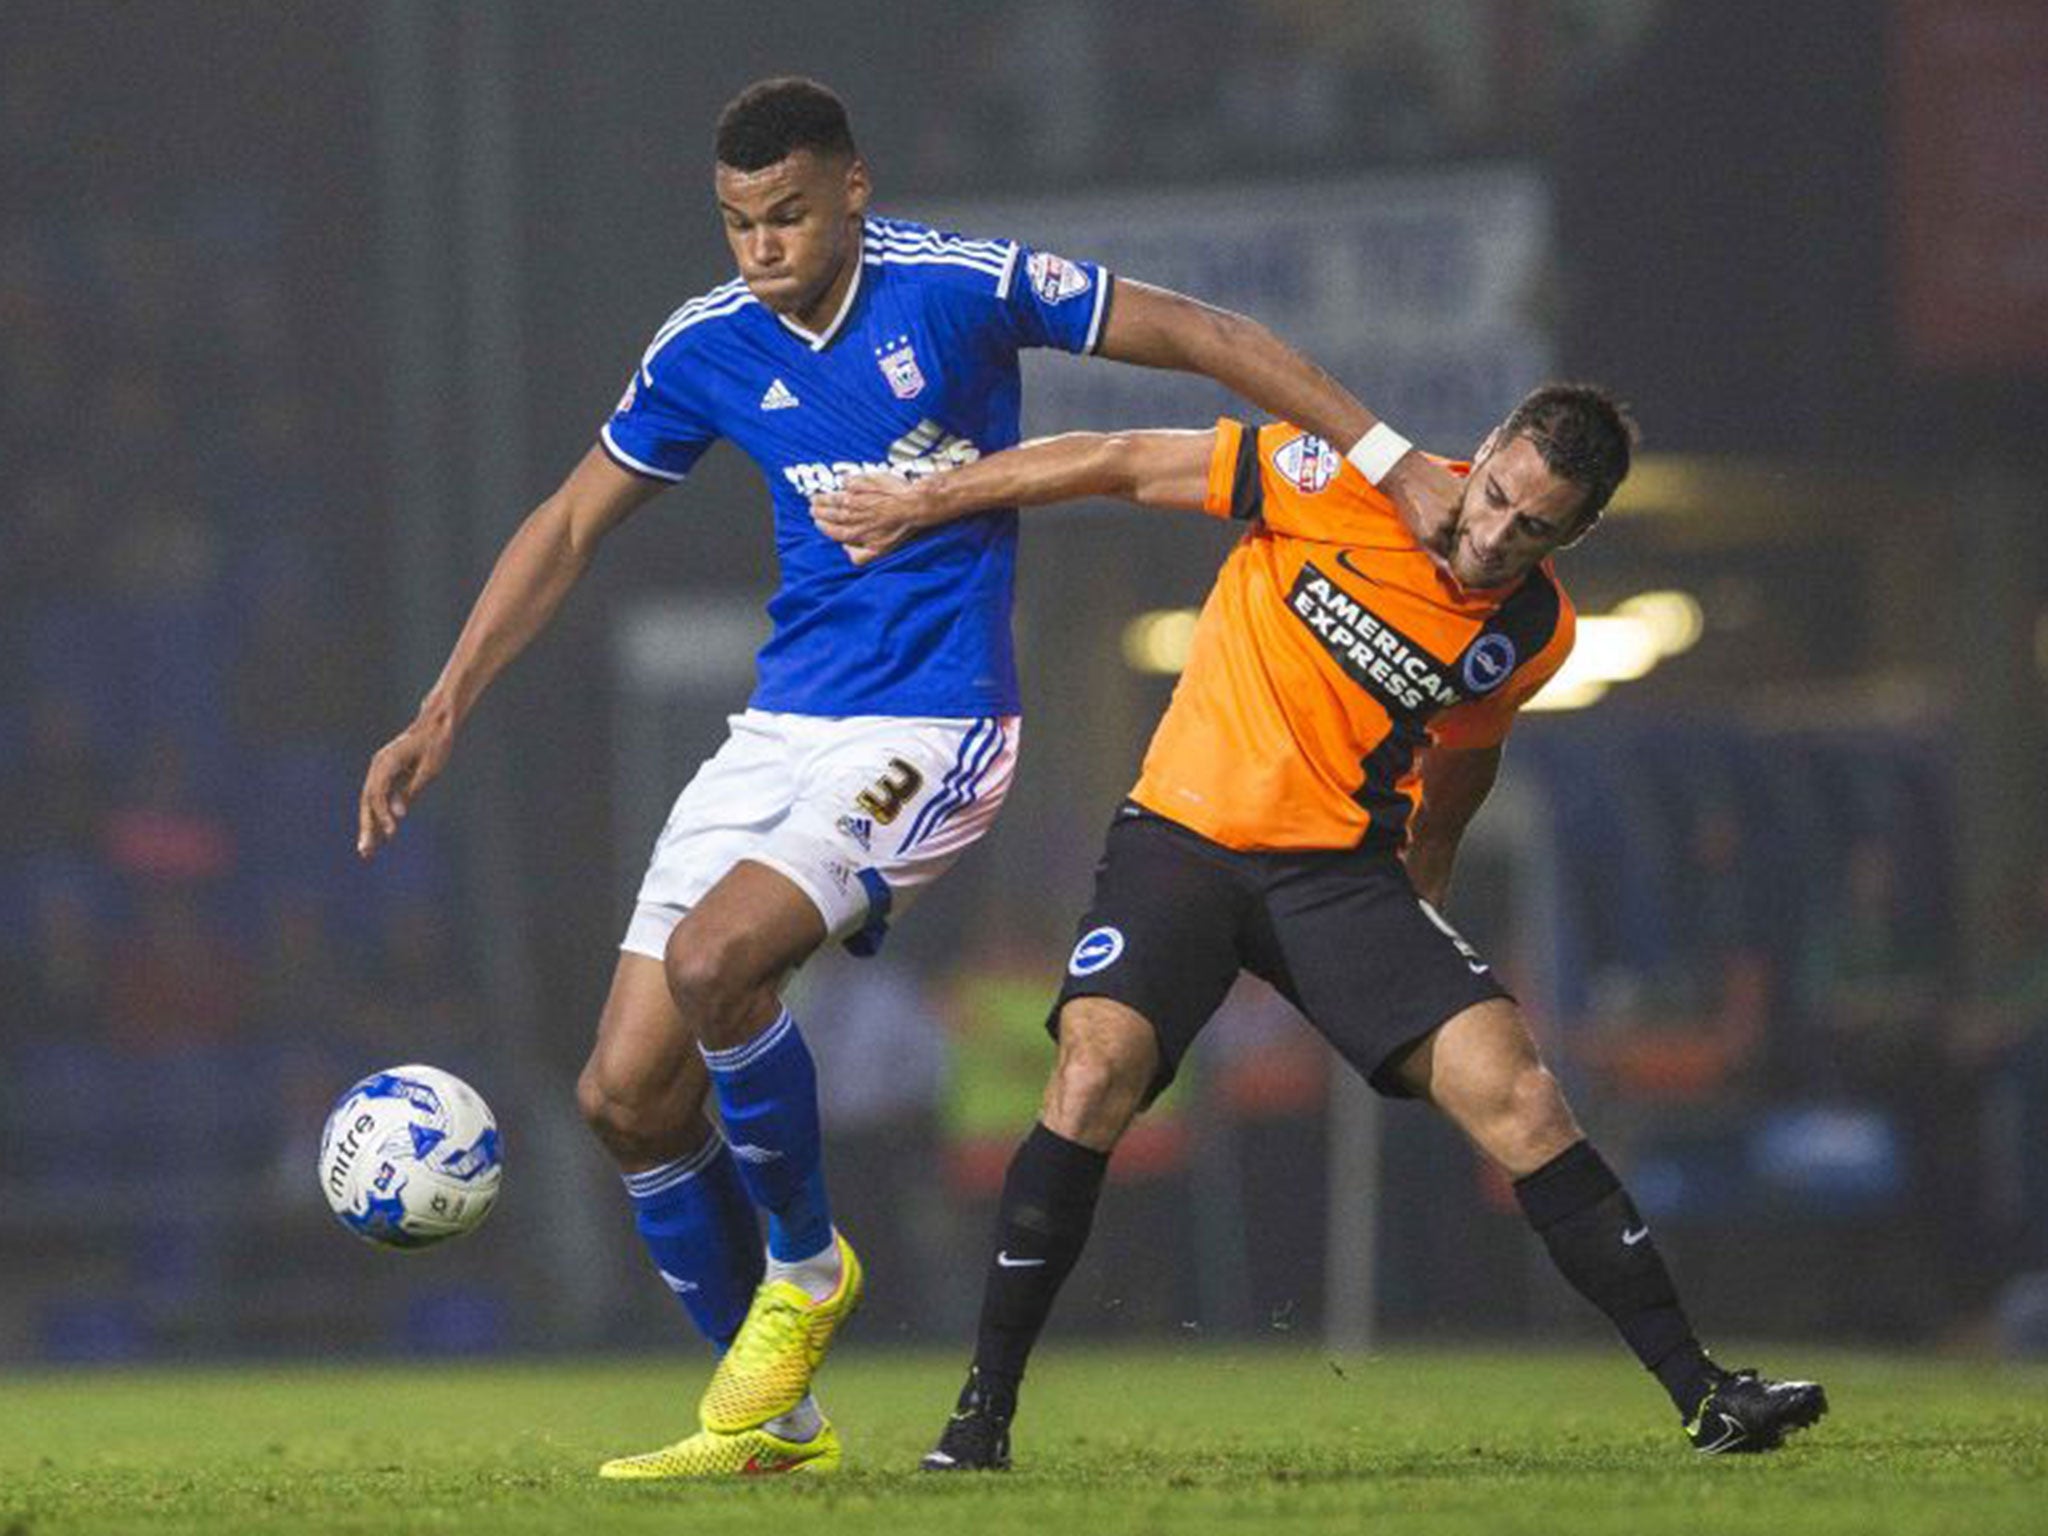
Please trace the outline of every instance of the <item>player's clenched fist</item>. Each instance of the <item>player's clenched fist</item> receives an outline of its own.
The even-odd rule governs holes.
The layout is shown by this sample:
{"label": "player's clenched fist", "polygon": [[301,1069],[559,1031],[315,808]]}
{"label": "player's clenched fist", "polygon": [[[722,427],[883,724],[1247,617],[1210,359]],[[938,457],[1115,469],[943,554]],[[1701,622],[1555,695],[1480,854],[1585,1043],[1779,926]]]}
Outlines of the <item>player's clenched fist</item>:
{"label": "player's clenched fist", "polygon": [[360,796],[357,851],[361,858],[370,858],[382,844],[394,837],[412,799],[441,773],[453,748],[453,723],[441,716],[422,715],[372,757]]}
{"label": "player's clenched fist", "polygon": [[1442,464],[1420,452],[1409,451],[1380,481],[1378,488],[1393,501],[1422,548],[1441,566],[1445,565],[1456,538],[1458,518],[1464,483]]}
{"label": "player's clenched fist", "polygon": [[810,505],[814,521],[821,531],[844,547],[855,565],[864,565],[886,554],[927,525],[930,508],[922,490],[929,482],[885,474],[850,476],[839,489],[812,497]]}

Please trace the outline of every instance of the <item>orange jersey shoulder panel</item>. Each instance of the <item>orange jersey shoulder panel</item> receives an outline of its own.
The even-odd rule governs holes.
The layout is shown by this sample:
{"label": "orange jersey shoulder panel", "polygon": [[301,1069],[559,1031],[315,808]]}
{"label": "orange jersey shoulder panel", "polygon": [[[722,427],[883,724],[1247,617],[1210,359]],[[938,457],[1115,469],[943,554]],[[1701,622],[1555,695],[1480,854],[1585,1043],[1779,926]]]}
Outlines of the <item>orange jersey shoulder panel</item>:
{"label": "orange jersey shoulder panel", "polygon": [[1394,505],[1326,443],[1286,423],[1253,430],[1229,419],[1219,421],[1208,476],[1206,511],[1248,521],[1247,534],[1225,562],[1200,616],[1186,669],[1148,750],[1134,800],[1234,849],[1345,848],[1371,841],[1399,847],[1419,792],[1414,769],[1419,750],[1433,740],[1456,746],[1486,745],[1504,737],[1515,710],[1561,663],[1571,644],[1571,607],[1547,564],[1505,593],[1469,593],[1447,580],[1412,538]]}

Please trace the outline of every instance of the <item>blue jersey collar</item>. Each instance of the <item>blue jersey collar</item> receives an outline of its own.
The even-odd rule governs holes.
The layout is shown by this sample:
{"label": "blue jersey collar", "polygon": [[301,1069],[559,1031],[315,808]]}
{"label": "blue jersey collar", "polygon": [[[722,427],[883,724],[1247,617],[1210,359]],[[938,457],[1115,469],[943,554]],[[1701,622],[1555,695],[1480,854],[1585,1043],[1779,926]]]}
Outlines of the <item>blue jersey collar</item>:
{"label": "blue jersey collar", "polygon": [[821,333],[813,333],[787,316],[776,312],[775,317],[787,330],[800,339],[814,352],[822,351],[843,328],[854,306],[862,285],[865,262],[865,222],[862,240],[856,247],[853,257],[853,275],[839,309],[827,327]]}

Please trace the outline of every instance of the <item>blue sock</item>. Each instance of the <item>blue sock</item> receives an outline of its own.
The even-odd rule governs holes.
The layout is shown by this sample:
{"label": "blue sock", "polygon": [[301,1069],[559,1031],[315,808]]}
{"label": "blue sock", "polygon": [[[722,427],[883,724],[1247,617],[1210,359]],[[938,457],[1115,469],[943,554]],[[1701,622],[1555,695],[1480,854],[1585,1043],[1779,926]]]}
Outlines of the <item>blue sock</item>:
{"label": "blue sock", "polygon": [[786,1009],[763,1033],[738,1046],[719,1051],[703,1050],[740,1178],[754,1203],[768,1212],[768,1251],[777,1261],[792,1262],[812,1257],[832,1243],[832,1224],[824,1183],[814,1062],[793,1019]]}
{"label": "blue sock", "polygon": [[661,1276],[681,1302],[699,1331],[722,1353],[739,1330],[763,1273],[757,1217],[724,1138],[714,1130],[703,1147],[670,1163],[623,1177],[635,1211],[637,1228]]}

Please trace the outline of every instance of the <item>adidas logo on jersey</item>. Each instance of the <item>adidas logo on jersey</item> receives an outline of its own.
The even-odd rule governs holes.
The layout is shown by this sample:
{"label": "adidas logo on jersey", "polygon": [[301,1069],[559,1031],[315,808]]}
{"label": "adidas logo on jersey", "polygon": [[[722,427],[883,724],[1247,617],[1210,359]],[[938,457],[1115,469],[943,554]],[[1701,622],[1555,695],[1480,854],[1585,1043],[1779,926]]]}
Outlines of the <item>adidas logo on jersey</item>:
{"label": "adidas logo on jersey", "polygon": [[760,399],[759,408],[764,411],[772,411],[798,407],[801,403],[799,399],[780,378],[776,377]]}

